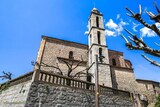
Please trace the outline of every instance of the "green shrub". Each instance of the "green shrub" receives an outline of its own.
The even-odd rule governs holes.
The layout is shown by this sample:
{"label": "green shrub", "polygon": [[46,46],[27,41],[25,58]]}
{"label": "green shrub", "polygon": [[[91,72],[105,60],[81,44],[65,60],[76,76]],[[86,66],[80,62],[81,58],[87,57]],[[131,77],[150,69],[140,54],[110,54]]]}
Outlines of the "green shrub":
{"label": "green shrub", "polygon": [[156,98],[156,102],[155,107],[160,107],[160,95]]}

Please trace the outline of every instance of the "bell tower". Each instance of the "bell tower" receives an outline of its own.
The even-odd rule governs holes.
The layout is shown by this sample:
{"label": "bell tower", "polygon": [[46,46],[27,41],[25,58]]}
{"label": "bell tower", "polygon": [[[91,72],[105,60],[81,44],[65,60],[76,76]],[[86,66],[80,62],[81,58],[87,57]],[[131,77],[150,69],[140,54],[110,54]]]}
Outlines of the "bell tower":
{"label": "bell tower", "polygon": [[[89,31],[88,35],[89,51],[88,50],[89,65],[90,65],[96,61],[96,56],[97,54],[99,58],[98,62],[99,76],[99,84],[107,86],[112,87],[111,74],[109,63],[108,50],[106,44],[105,30],[104,27],[103,17],[102,13],[101,13],[95,8],[93,8],[91,12],[91,14],[88,21],[88,31]],[[96,64],[93,64],[93,65],[89,71],[89,73],[93,74],[92,80],[91,80],[94,84],[95,82],[95,76]]]}

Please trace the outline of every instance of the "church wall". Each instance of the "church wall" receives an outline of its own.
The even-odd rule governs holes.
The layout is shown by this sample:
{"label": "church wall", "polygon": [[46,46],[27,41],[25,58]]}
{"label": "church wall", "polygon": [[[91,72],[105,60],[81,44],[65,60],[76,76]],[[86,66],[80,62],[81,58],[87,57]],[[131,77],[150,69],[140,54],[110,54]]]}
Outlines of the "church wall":
{"label": "church wall", "polygon": [[146,96],[149,102],[150,103],[154,101],[155,97],[159,94],[160,94],[160,89],[159,84],[153,82],[141,81],[137,81],[138,87],[138,89],[137,89],[140,94],[145,96],[145,98]]}
{"label": "church wall", "polygon": [[9,87],[5,90],[0,93],[0,107],[24,107],[24,106],[26,102],[27,97],[30,87],[31,83],[31,79],[30,81],[22,82],[16,85],[11,86]]}
{"label": "church wall", "polygon": [[112,66],[112,59],[115,59],[116,63],[116,67],[117,66],[121,67],[122,64],[120,62],[119,57],[124,55],[122,54],[124,53],[122,53],[115,51],[109,50],[109,61]]}
{"label": "church wall", "polygon": [[[75,72],[73,74],[77,72],[85,69],[86,67],[88,58],[87,53],[87,46],[81,45],[75,43],[71,43],[64,41],[56,39],[51,39],[45,38],[47,39],[46,42],[44,49],[44,52],[42,56],[42,61],[40,61],[51,66],[57,66],[56,62],[57,63],[58,63],[60,69],[64,72],[65,72],[64,75],[66,75],[66,72],[68,69],[67,65],[62,61],[60,60],[61,58],[66,60],[70,60],[69,57],[69,52],[72,51],[73,53],[74,60],[78,61],[82,61],[82,58],[84,62],[74,70]],[[52,67],[42,67],[39,69],[51,72],[56,73],[58,70]],[[73,60],[74,63],[73,67],[75,67],[76,66],[78,62],[74,62]]]}
{"label": "church wall", "polygon": [[[97,15],[93,13],[92,15],[91,13],[90,20],[89,21],[91,20],[92,23],[91,24],[92,26],[96,26],[96,17],[99,17],[99,21],[100,19],[99,24],[99,28],[104,28],[104,26],[103,17],[99,15]],[[89,29],[91,29],[91,26],[89,26]],[[91,22],[89,22],[89,23],[90,23]]]}
{"label": "church wall", "polygon": [[[109,63],[108,56],[108,51],[105,46],[101,47],[98,46],[100,45],[94,45],[92,48],[92,53],[96,53],[91,55],[92,59],[92,62],[96,62],[96,56],[94,55],[99,55],[99,48],[102,48],[102,55],[106,58],[103,58],[103,60],[102,64],[99,63],[101,63],[99,59],[98,57],[98,59],[99,65],[98,63],[99,75],[100,78],[99,79],[99,84],[104,85],[109,87],[113,87],[112,86],[111,76]],[[90,70],[90,74],[91,72],[94,76],[95,74],[96,68],[96,64],[94,64]],[[95,83],[95,77],[94,79],[95,75],[92,79],[92,82]]]}
{"label": "church wall", "polygon": [[130,61],[125,59],[125,64],[126,68],[132,68],[132,65]]}
{"label": "church wall", "polygon": [[110,66],[104,64],[100,64],[100,62],[98,66],[99,72],[99,83],[100,85],[104,85],[110,87],[112,87],[112,80],[111,75]]}
{"label": "church wall", "polygon": [[[65,86],[62,86],[51,84],[37,82],[33,82],[30,90],[29,95],[27,99],[27,103],[26,103],[25,107],[39,107],[37,106],[46,107],[94,107],[95,105],[95,93],[96,92],[83,89],[73,88]],[[100,94],[100,99],[99,104],[100,102],[100,107],[133,107],[132,102],[130,99],[130,97],[124,94],[117,93],[113,93],[109,91],[104,92],[106,93]]]}
{"label": "church wall", "polygon": [[110,50],[109,51],[109,61],[112,66],[112,59],[115,59],[116,63],[117,68],[118,67],[121,67],[132,68],[132,66],[129,60],[125,60],[123,57],[123,53],[121,52]]}
{"label": "church wall", "polygon": [[132,69],[121,68],[115,67],[111,67],[112,77],[113,84],[115,88],[117,87],[119,89],[126,90],[132,92],[136,92],[137,88],[137,83],[136,83],[134,74]]}
{"label": "church wall", "polygon": [[[105,35],[105,32],[95,28],[92,28],[92,30],[90,34],[92,35],[92,36],[91,40],[89,39],[91,38],[87,38],[90,40],[89,42],[91,42],[93,44],[98,44],[97,31],[98,31],[102,34],[100,35]],[[106,41],[104,40],[106,40],[105,36],[101,36],[100,38],[101,44],[102,45],[106,46]]]}

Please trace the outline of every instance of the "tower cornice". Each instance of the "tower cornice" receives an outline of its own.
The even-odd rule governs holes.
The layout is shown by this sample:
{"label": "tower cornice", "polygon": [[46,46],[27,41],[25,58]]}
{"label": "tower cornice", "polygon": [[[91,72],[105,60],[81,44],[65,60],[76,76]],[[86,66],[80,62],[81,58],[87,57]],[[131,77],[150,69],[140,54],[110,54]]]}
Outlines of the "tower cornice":
{"label": "tower cornice", "polygon": [[102,45],[94,43],[93,43],[90,48],[89,48],[87,53],[91,50],[93,46],[95,46],[106,47],[107,49],[107,46],[106,45]]}
{"label": "tower cornice", "polygon": [[91,12],[91,13],[88,19],[89,20],[92,14],[97,14],[95,15],[104,16],[102,15],[104,14],[100,13]]}
{"label": "tower cornice", "polygon": [[92,30],[93,29],[97,29],[105,31],[105,29],[104,28],[100,28],[98,27],[92,26],[88,34],[89,35]]}

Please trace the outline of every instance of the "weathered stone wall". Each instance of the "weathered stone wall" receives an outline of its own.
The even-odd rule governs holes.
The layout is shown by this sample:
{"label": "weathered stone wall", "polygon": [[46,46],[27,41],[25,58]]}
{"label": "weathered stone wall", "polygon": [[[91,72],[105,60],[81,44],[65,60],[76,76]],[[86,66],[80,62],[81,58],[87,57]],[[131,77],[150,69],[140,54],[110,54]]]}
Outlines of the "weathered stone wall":
{"label": "weathered stone wall", "polygon": [[[100,62],[98,66],[99,74],[99,84],[102,85],[110,87],[112,87],[112,83],[111,76],[110,66],[104,64],[100,64]],[[95,78],[94,77],[94,79],[95,79]]]}
{"label": "weathered stone wall", "polygon": [[135,92],[139,91],[137,89],[137,83],[136,83],[133,71],[130,69],[122,68],[112,67],[111,69],[112,75],[112,79],[114,88],[116,88],[129,91],[131,92]]}
{"label": "weathered stone wall", "polygon": [[118,67],[121,67],[132,68],[132,65],[130,61],[128,60],[126,60],[122,57],[124,57],[122,52],[120,52],[116,51],[112,50],[107,51],[109,52],[109,61],[112,66],[113,64],[112,63],[112,59],[115,59],[116,63],[117,68]]}
{"label": "weathered stone wall", "polygon": [[9,87],[5,90],[0,93],[0,107],[24,107],[24,106],[26,102],[27,97],[31,83],[31,79],[30,81],[23,82],[16,85],[11,86]]}
{"label": "weathered stone wall", "polygon": [[[63,71],[67,71],[68,69],[67,65],[62,61],[59,59],[63,58],[62,59],[64,58],[69,61],[70,60],[69,57],[69,52],[71,51],[73,52],[73,56],[75,61],[72,62],[74,62],[73,67],[73,68],[77,65],[78,61],[82,61],[82,58],[84,62],[79,66],[75,69],[74,70],[71,75],[73,75],[78,71],[84,70],[86,68],[87,64],[88,56],[87,57],[88,46],[86,45],[66,41],[53,38],[45,37],[43,37],[43,39],[47,39],[46,40],[44,48],[43,55],[41,57],[41,61],[39,62],[42,62],[51,66],[56,66],[56,68],[58,63],[60,69]],[[40,69],[42,70],[51,72],[56,73],[58,72],[58,70],[52,67],[45,67],[41,66]],[[38,59],[36,60],[39,60],[39,57],[37,57]],[[66,72],[63,74],[66,75]]]}
{"label": "weathered stone wall", "polygon": [[[94,92],[92,91],[85,90],[73,88],[54,85],[43,83],[33,82],[35,83],[32,83],[30,91],[28,95],[27,102],[25,106],[26,107],[38,107],[39,104],[42,107],[93,107],[95,106],[94,101]],[[132,107],[132,103],[129,97],[121,94],[121,96],[117,94],[118,95],[111,93],[113,92],[107,92],[100,95],[100,107]]]}
{"label": "weathered stone wall", "polygon": [[138,87],[138,91],[140,94],[145,96],[145,98],[146,96],[149,102],[150,103],[154,102],[155,99],[158,94],[160,94],[160,88],[158,83],[143,81],[137,81]]}
{"label": "weathered stone wall", "polygon": [[[139,94],[140,92],[142,96],[143,94],[146,98],[147,96],[147,98],[149,102],[149,103],[153,102],[153,101],[155,98],[155,94],[153,89],[152,88],[151,90],[152,86],[153,85],[149,84],[144,85],[146,84],[140,83],[138,83],[138,88]],[[146,90],[146,85],[149,85],[147,87],[149,88],[147,89]]]}

